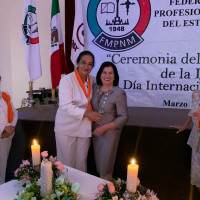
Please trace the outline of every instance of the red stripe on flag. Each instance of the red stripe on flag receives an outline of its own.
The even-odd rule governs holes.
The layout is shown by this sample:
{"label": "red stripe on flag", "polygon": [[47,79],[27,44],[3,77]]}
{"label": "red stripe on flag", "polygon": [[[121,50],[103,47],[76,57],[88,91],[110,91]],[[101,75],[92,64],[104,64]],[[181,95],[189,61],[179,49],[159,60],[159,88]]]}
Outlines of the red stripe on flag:
{"label": "red stripe on flag", "polygon": [[52,88],[56,88],[59,84],[61,78],[61,74],[66,74],[70,72],[70,71],[67,64],[66,58],[64,52],[64,44],[60,44],[62,45],[59,45],[59,49],[52,54],[51,57],[51,74],[52,84]]}
{"label": "red stripe on flag", "polygon": [[63,43],[59,45],[60,52],[61,62],[61,74],[66,74],[70,73],[70,72],[66,59],[64,51],[64,43]]}
{"label": "red stripe on flag", "polygon": [[31,44],[35,44],[39,43],[39,37],[35,38],[30,38],[30,42]]}

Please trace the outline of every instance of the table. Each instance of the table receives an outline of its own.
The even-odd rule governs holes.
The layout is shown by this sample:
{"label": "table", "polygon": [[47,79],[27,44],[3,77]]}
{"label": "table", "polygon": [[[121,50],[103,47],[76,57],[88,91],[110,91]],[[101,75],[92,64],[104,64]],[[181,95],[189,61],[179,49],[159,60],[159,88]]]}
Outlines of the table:
{"label": "table", "polygon": [[[172,125],[177,124],[182,124],[184,123],[186,118],[189,111],[189,109],[181,109],[163,108],[141,107],[129,107],[129,120],[127,124],[126,125],[145,127],[167,128],[169,128],[171,124]],[[48,105],[41,105],[39,110],[35,105],[34,109],[33,107],[24,107],[17,109],[18,111],[18,119],[21,120],[39,121],[52,122],[54,123],[56,114],[58,107],[58,105],[50,104]],[[192,127],[191,125],[190,128]]]}
{"label": "table", "polygon": [[[169,125],[179,124],[183,124],[187,116],[188,110],[169,109],[159,108],[147,108],[131,107],[129,110],[129,121],[122,131],[117,154],[113,176],[116,178],[120,177],[126,181],[127,170],[127,166],[129,163],[129,159],[135,156],[140,166],[139,173],[139,177],[144,184],[158,193],[159,199],[166,200],[176,200],[174,199],[188,200],[190,196],[190,173],[191,151],[190,147],[186,145],[190,131],[188,129],[182,133],[177,135],[175,130],[170,128]],[[57,156],[56,149],[54,126],[55,113],[57,109],[57,105],[43,105],[43,111],[36,108],[22,108],[18,109],[19,113],[19,117],[9,156],[7,167],[7,180],[13,180],[13,173],[17,168],[21,162],[22,159],[27,158],[31,155],[30,147],[32,143],[32,139],[36,137],[39,141],[41,146],[41,151],[48,150],[49,155]],[[88,172],[94,175],[97,175],[93,151],[92,147],[89,152],[88,161]]]}
{"label": "table", "polygon": [[18,120],[24,120],[35,121],[39,121],[54,122],[55,120],[56,113],[58,108],[58,105],[54,104],[51,104],[47,105],[40,105],[38,108],[37,106],[33,107],[22,107],[17,109],[18,111]]}
{"label": "table", "polygon": [[[81,196],[81,200],[92,200],[96,197],[94,195],[97,191],[97,186],[98,184],[108,182],[104,180],[95,176],[89,174],[75,169],[70,167],[65,166],[64,170],[65,174],[69,179],[72,183],[79,183],[80,185],[80,189],[79,193]],[[22,183],[16,180],[13,180],[1,185],[0,186],[0,199],[3,200],[13,200],[17,197],[16,193],[21,190],[22,190]],[[67,174],[67,170],[68,168],[68,172]]]}

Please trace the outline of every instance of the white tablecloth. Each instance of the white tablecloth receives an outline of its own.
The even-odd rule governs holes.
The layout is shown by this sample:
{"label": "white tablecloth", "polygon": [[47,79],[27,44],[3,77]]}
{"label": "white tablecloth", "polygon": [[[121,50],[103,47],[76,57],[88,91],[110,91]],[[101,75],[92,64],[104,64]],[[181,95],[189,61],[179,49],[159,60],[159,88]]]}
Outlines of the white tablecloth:
{"label": "white tablecloth", "polygon": [[[66,169],[68,169],[68,175],[69,180],[73,183],[77,183],[76,182],[80,184],[80,189],[79,194],[81,195],[81,199],[84,200],[92,200],[95,198],[94,195],[97,191],[97,185],[100,183],[105,183],[106,181],[95,176],[93,176],[84,172],[68,167],[65,167],[64,171],[67,171]],[[21,190],[22,190],[21,182],[18,182],[17,180],[13,180],[1,185],[0,186],[0,200],[12,200],[16,198],[17,197],[16,193]]]}

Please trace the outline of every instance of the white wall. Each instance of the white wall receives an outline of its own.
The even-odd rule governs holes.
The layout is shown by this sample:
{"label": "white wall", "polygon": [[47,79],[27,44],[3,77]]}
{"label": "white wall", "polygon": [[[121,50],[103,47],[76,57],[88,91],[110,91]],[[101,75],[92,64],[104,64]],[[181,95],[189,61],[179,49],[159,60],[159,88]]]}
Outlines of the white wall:
{"label": "white wall", "polygon": [[[0,66],[0,74],[2,78],[0,88],[2,90],[7,91],[11,94],[12,98],[15,108],[19,108],[21,105],[21,100],[29,95],[25,92],[29,90],[29,77],[27,68],[25,64],[25,46],[21,43],[20,39],[22,19],[24,4],[24,0],[1,0],[0,13]],[[33,83],[33,89],[36,90],[41,87],[45,87],[47,89],[51,88],[50,66],[51,44],[50,36],[51,32],[50,30],[51,10],[51,0],[36,0],[36,8],[39,31],[40,45],[42,72],[43,72],[42,76]],[[59,0],[60,6],[62,28],[63,30],[63,36],[65,39],[64,24],[65,20],[64,19],[64,0]]]}

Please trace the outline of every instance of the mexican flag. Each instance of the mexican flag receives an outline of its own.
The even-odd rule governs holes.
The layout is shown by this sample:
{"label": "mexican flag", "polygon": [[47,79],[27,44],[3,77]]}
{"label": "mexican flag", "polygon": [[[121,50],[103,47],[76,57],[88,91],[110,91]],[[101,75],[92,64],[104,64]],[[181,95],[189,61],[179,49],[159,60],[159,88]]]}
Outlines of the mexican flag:
{"label": "mexican flag", "polygon": [[84,49],[84,33],[83,16],[83,12],[82,3],[85,1],[81,0],[75,0],[75,15],[73,31],[72,40],[71,58],[72,63],[73,61],[74,66],[76,66],[76,60],[78,56]]}
{"label": "mexican flag", "polygon": [[36,10],[35,4],[35,0],[25,0],[24,3],[24,9],[22,23],[21,36],[21,40],[26,46],[26,63],[29,73],[30,80],[31,82],[41,77],[42,73],[40,55],[39,39],[38,28]]}
{"label": "mexican flag", "polygon": [[51,22],[51,72],[52,84],[52,88],[56,88],[59,84],[61,78],[61,74],[66,74],[70,72],[67,64],[65,55],[64,50],[64,44],[62,32],[61,23],[60,10],[59,5],[59,1],[57,0],[52,0]]}

